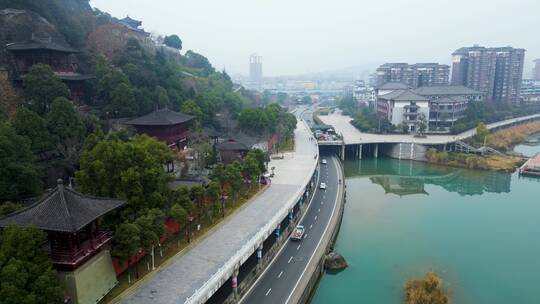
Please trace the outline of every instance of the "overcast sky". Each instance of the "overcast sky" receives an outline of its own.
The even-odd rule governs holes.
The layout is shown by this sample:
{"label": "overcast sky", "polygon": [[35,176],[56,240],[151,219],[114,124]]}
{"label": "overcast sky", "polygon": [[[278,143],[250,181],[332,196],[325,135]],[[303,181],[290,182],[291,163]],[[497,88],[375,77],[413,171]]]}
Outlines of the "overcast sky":
{"label": "overcast sky", "polygon": [[271,76],[308,73],[351,67],[375,67],[385,62],[433,62],[450,63],[452,51],[462,46],[477,44],[488,46],[513,46],[527,49],[525,75],[529,74],[532,59],[540,57],[540,41],[538,33],[540,29],[540,0],[296,0],[91,0],[91,5],[107,12],[116,17],[129,16],[143,21],[143,26],[146,30],[164,34],[178,34],[183,41],[184,51],[190,49],[207,56],[217,69],[225,68],[230,73],[248,74],[248,58],[251,53],[257,53],[263,57],[264,76]]}

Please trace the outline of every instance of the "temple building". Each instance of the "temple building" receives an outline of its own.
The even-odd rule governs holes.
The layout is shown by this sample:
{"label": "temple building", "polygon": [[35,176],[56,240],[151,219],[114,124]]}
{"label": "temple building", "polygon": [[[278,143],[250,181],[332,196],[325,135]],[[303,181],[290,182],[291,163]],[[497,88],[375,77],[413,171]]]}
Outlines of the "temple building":
{"label": "temple building", "polygon": [[110,243],[112,236],[111,232],[100,230],[99,219],[108,213],[126,204],[123,200],[86,196],[63,186],[62,180],[58,180],[58,186],[37,202],[29,206],[0,219],[0,228],[4,228],[10,225],[25,227],[32,225],[46,232],[48,236],[48,241],[45,247],[59,276],[65,287],[66,300],[70,303],[81,304],[97,303],[118,283],[113,267],[110,254]]}
{"label": "temple building", "polygon": [[29,41],[10,43],[6,45],[6,50],[12,54],[14,63],[14,75],[11,76],[16,84],[21,85],[24,78],[34,64],[46,64],[50,66],[53,71],[68,87],[70,91],[72,100],[77,103],[84,101],[84,81],[95,78],[95,76],[79,74],[79,68],[75,54],[79,53],[79,51],[70,47],[54,42],[51,37],[44,39],[38,38],[33,35]]}
{"label": "temple building", "polygon": [[115,23],[108,23],[98,26],[88,37],[87,43],[90,48],[102,54],[110,59],[120,52],[123,52],[129,39],[135,39],[146,49],[152,52],[155,52],[156,44],[152,39],[150,33],[141,28],[142,22],[131,18],[128,16]]}
{"label": "temple building", "polygon": [[164,108],[165,109],[159,109],[146,115],[134,119],[125,123],[134,127],[138,133],[143,133],[156,138],[167,143],[168,147],[177,147],[181,149],[186,146],[189,134],[189,128],[194,116],[189,115]]}

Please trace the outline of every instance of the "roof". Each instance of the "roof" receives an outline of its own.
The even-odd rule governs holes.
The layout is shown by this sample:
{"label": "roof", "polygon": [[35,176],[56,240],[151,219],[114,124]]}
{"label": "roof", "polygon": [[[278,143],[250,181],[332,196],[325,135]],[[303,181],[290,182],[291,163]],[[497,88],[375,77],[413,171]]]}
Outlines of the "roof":
{"label": "roof", "polygon": [[414,93],[425,96],[430,95],[467,95],[478,94],[482,94],[484,93],[469,88],[464,86],[458,85],[443,85],[441,86],[424,86],[413,90]]}
{"label": "roof", "polygon": [[6,45],[6,50],[11,51],[39,50],[50,50],[59,52],[72,53],[78,53],[79,51],[68,46],[62,45],[52,41],[52,40],[43,41],[35,39],[37,40],[31,40],[23,42],[18,42],[10,43]]}
{"label": "roof", "polygon": [[380,90],[394,90],[405,89],[409,89],[409,86],[403,83],[399,82],[388,82],[378,86],[379,91]]}
{"label": "roof", "polygon": [[17,211],[1,219],[0,220],[0,227],[6,227],[13,224],[23,227],[27,227],[33,225],[43,230],[49,231],[68,232],[75,232],[80,230],[93,221],[109,212],[126,204],[126,201],[114,199],[93,197],[84,195],[63,186],[60,179],[58,186],[37,202],[28,207]]}
{"label": "roof", "polygon": [[246,151],[250,149],[248,145],[245,144],[234,140],[230,139],[219,144],[215,147],[219,150],[223,150],[238,151],[246,150]]}
{"label": "roof", "polygon": [[463,96],[452,96],[450,97],[444,97],[437,99],[432,100],[432,102],[437,103],[459,103],[468,102],[469,100],[467,97]]}
{"label": "roof", "polygon": [[161,126],[174,125],[184,123],[193,120],[195,116],[188,115],[181,112],[176,112],[166,108],[162,109],[159,109],[146,115],[142,116],[126,122],[126,124],[130,125],[149,126]]}
{"label": "roof", "polygon": [[386,94],[379,96],[379,98],[387,100],[402,101],[428,101],[430,100],[425,97],[417,94],[412,91],[407,89],[408,90],[396,90]]}

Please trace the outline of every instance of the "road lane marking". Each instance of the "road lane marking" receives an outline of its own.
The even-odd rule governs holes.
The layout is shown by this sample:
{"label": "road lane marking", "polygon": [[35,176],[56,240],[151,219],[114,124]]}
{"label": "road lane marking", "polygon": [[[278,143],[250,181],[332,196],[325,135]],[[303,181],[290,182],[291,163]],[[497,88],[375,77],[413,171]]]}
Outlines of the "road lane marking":
{"label": "road lane marking", "polygon": [[297,250],[299,250],[301,246],[301,245],[302,244],[298,245]]}
{"label": "road lane marking", "polygon": [[269,289],[268,290],[265,295],[265,296],[269,296],[267,295],[271,292],[271,288]]}
{"label": "road lane marking", "polygon": [[283,271],[281,271],[278,276],[279,279],[283,273]]}
{"label": "road lane marking", "polygon": [[[306,265],[309,265],[314,257],[323,240],[324,236],[329,228],[330,226],[330,220],[329,220],[325,227],[320,239],[315,248],[313,252]],[[306,271],[307,271],[307,266],[306,266],[299,277],[287,299],[284,304],[288,304],[292,296],[292,295],[297,288]],[[334,215],[338,202],[339,196],[339,186],[338,189],[337,193],[331,213],[329,218],[331,219]],[[334,164],[336,164],[335,158],[334,160],[333,158]],[[335,167],[339,170],[339,165]],[[339,177],[339,172],[338,175]]]}
{"label": "road lane marking", "polygon": [[289,264],[292,260],[293,258],[293,257],[292,255],[288,261]]}
{"label": "road lane marking", "polygon": [[314,220],[317,220],[317,216],[316,217],[315,215]]}
{"label": "road lane marking", "polygon": [[319,207],[318,212],[320,212],[321,211]]}
{"label": "road lane marking", "polygon": [[313,225],[309,225],[311,226],[308,228],[312,229]]}
{"label": "road lane marking", "polygon": [[307,233],[304,235],[304,239],[307,238],[308,234]]}

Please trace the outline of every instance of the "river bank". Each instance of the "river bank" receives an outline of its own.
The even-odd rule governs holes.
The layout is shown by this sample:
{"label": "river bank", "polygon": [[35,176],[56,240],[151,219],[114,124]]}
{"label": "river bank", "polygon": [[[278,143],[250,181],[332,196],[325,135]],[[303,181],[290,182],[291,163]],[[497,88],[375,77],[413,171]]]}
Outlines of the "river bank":
{"label": "river bank", "polygon": [[484,170],[489,170],[513,173],[518,167],[522,165],[524,161],[522,157],[503,155],[505,156],[495,155],[489,155],[483,156],[471,154],[452,152],[447,152],[432,150],[426,152],[426,162],[433,164],[462,168]]}
{"label": "river bank", "polygon": [[536,134],[540,132],[540,121],[536,121],[528,123],[497,131],[489,135],[487,139],[487,145],[493,148],[503,151],[510,151],[518,144],[525,142],[529,136]]}
{"label": "river bank", "polygon": [[[506,172],[513,172],[523,164],[525,160],[517,155],[486,155],[484,156],[471,154],[452,152],[448,152],[431,150],[426,153],[426,161],[429,163],[454,167],[484,170],[490,170]],[[512,151],[516,145],[527,142],[530,137],[535,137],[535,141],[530,142],[533,144],[537,142],[536,137],[540,131],[540,121],[536,121],[501,130],[488,135],[485,139],[487,146],[494,148],[501,151],[508,152]]]}

